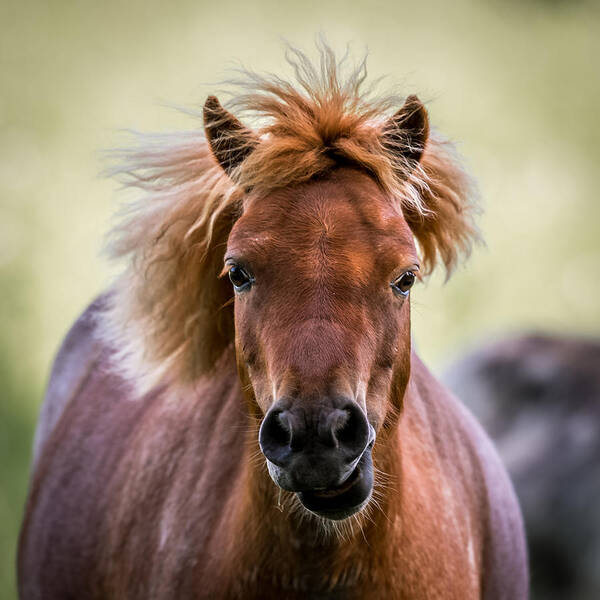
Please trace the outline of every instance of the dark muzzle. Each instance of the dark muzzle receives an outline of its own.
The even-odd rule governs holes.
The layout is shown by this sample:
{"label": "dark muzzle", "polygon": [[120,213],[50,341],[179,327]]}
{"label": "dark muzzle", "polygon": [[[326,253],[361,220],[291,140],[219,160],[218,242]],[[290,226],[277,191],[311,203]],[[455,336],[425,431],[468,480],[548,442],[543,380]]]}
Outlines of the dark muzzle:
{"label": "dark muzzle", "polygon": [[325,399],[317,403],[305,403],[300,400],[281,399],[272,406],[262,423],[259,436],[260,447],[268,462],[269,471],[275,483],[284,489],[298,493],[300,499],[307,508],[329,518],[343,518],[359,510],[369,499],[372,487],[372,463],[370,449],[374,441],[374,431],[357,402],[345,399],[335,400]]}

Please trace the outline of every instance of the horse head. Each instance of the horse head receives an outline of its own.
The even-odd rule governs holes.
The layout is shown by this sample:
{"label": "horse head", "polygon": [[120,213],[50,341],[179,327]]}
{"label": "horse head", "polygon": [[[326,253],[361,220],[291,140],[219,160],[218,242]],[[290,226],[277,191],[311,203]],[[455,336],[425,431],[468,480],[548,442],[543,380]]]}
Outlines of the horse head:
{"label": "horse head", "polygon": [[322,516],[341,520],[366,506],[373,490],[373,460],[400,416],[411,365],[410,288],[440,261],[449,270],[477,236],[472,219],[469,178],[454,157],[448,143],[430,130],[427,110],[415,95],[402,102],[395,96],[368,99],[359,90],[365,75],[363,64],[342,82],[334,59],[325,51],[322,71],[297,64],[298,87],[252,74],[252,92],[235,97],[232,104],[261,118],[256,129],[248,127],[210,95],[204,106],[204,134],[143,145],[157,149],[127,155],[121,172],[149,194],[118,230],[114,256],[129,256],[129,270],[114,291],[107,330],[120,347],[121,362],[144,392],[164,382],[173,390],[212,374],[220,357],[234,350],[250,418],[274,483],[296,494],[305,507]]}
{"label": "horse head", "polygon": [[[369,501],[373,487],[372,449],[379,431],[396,420],[410,371],[410,289],[419,275],[420,262],[410,226],[398,204],[367,170],[349,160],[342,160],[327,173],[298,184],[272,190],[248,189],[243,201],[243,210],[230,232],[224,257],[224,274],[228,274],[235,294],[235,343],[238,367],[251,411],[261,420],[259,440],[272,480],[282,489],[297,493],[304,507],[326,518],[343,519],[362,509]],[[426,109],[414,95],[379,128],[379,143],[407,176],[417,166],[426,145],[429,127]],[[262,141],[210,96],[205,105],[205,130],[213,155],[226,173],[233,176],[260,146]],[[328,150],[336,161],[335,148]]]}

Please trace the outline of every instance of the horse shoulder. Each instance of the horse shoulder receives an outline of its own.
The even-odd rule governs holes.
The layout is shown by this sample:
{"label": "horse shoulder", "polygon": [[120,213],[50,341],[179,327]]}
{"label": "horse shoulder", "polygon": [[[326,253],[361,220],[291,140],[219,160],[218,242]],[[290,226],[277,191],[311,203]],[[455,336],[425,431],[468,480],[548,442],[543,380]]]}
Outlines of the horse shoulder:
{"label": "horse shoulder", "polygon": [[528,597],[528,572],[525,534],[521,512],[514,489],[506,470],[491,440],[464,404],[439,383],[427,370],[417,357],[413,361],[413,380],[421,416],[432,430],[432,441],[444,471],[452,475],[446,480],[454,480],[451,484],[464,506],[470,506],[475,520],[471,529],[478,541],[473,547],[469,541],[467,551],[478,567],[481,585],[481,597],[487,600],[521,600]]}
{"label": "horse shoulder", "polygon": [[[159,387],[142,397],[136,396],[136,387],[116,372],[111,349],[96,335],[104,302],[101,297],[84,312],[67,336],[56,360],[42,412],[43,424],[38,433],[38,455],[33,473],[20,540],[18,565],[20,597],[30,599],[121,597],[150,598],[150,583],[162,590],[162,597],[178,597],[169,591],[183,571],[193,573],[189,566],[220,518],[224,496],[229,492],[228,483],[240,463],[237,454],[244,431],[240,425],[243,408],[233,362],[222,367],[226,373],[214,376],[190,394]],[[171,566],[170,577],[164,577],[166,563]],[[222,492],[221,496],[210,500],[211,492]],[[132,565],[141,571],[128,572]]]}

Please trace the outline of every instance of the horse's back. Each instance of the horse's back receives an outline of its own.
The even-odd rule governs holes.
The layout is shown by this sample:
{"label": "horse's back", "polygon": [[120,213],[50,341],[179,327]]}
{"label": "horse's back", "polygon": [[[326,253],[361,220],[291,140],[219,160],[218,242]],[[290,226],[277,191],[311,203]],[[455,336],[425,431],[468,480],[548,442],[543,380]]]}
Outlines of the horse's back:
{"label": "horse's back", "polygon": [[53,365],[44,400],[40,412],[34,440],[33,457],[33,470],[38,463],[44,445],[64,412],[65,408],[83,384],[102,352],[102,343],[96,334],[98,323],[98,318],[106,303],[107,295],[105,294],[95,299],[80,316],[68,332],[58,352]]}

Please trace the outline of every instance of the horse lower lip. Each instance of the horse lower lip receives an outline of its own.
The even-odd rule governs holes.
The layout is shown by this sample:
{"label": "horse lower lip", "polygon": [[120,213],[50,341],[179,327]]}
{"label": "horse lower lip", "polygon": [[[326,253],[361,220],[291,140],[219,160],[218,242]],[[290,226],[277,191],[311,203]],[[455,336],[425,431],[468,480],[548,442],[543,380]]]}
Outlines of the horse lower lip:
{"label": "horse lower lip", "polygon": [[360,470],[358,466],[342,485],[336,488],[326,490],[314,491],[313,490],[312,495],[322,498],[330,498],[335,497],[342,494],[348,490],[356,481],[360,474]]}
{"label": "horse lower lip", "polygon": [[373,472],[372,457],[370,452],[365,452],[359,461],[357,466],[347,479],[339,487],[326,490],[322,489],[302,492],[298,492],[298,497],[300,501],[307,510],[323,518],[333,520],[343,520],[362,509],[370,499],[373,487]]}

